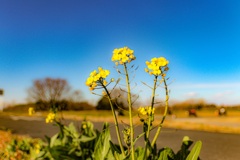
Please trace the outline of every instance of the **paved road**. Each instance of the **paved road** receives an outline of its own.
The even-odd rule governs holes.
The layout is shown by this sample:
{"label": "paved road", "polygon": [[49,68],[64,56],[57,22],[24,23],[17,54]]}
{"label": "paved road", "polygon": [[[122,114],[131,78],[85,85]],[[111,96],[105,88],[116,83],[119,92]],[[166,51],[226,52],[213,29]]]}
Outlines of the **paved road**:
{"label": "paved road", "polygon": [[[191,131],[168,129],[163,129],[157,144],[160,148],[166,146],[173,148],[175,152],[180,149],[182,138],[187,134],[191,139],[195,141],[200,140],[203,142],[203,147],[200,155],[201,159],[206,160],[236,160],[240,159],[240,135],[234,134],[229,134],[213,133],[197,131]],[[29,135],[35,138],[40,138],[44,139],[44,135],[52,136],[58,131],[57,127],[50,124],[45,124],[44,119],[42,118],[20,117],[14,117],[0,116],[0,127],[6,127],[10,129],[17,134],[24,134]],[[97,122],[94,124],[97,129],[101,130],[103,123]],[[141,131],[141,127],[137,127],[135,132],[140,133]],[[81,122],[75,121],[74,123],[79,126]],[[111,127],[113,133],[114,131],[114,127]]]}

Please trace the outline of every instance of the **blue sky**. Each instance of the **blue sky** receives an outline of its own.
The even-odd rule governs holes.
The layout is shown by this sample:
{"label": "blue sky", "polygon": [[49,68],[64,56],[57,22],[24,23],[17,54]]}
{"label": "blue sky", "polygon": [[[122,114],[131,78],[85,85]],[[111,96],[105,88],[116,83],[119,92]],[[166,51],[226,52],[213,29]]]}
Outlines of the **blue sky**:
{"label": "blue sky", "polygon": [[71,0],[35,0],[0,0],[0,88],[5,89],[4,102],[9,103],[24,103],[27,97],[27,90],[32,84],[33,80],[46,77],[63,78],[67,80],[73,89],[78,89],[82,91],[84,99],[95,103],[99,97],[90,94],[85,84],[86,79],[91,71],[101,66],[111,71],[111,76],[117,78],[111,59],[113,49],[127,46],[134,50],[137,58],[134,64],[140,67],[136,72],[136,78],[137,86],[134,92],[139,92],[143,99],[150,96],[150,92],[146,86],[142,85],[141,80],[150,84],[153,78],[144,73],[145,61],[154,57],[165,56],[169,61],[170,70],[168,74],[171,83],[170,87],[171,91],[170,95],[172,100],[182,101],[191,98],[204,98],[208,103],[225,104],[240,104],[240,53],[240,2],[236,0],[220,0],[216,1],[200,0],[169,0],[139,1],[134,0],[108,1],[91,0],[87,1]]}

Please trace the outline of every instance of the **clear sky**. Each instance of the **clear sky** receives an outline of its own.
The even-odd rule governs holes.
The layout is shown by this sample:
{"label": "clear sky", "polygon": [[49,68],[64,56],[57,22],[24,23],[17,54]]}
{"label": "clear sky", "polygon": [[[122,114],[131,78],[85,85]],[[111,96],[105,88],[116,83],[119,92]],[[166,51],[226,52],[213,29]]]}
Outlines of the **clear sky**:
{"label": "clear sky", "polygon": [[134,92],[140,91],[142,98],[150,97],[148,88],[140,83],[142,81],[152,84],[152,78],[144,72],[145,62],[153,57],[165,56],[169,61],[170,70],[168,75],[170,79],[171,99],[180,101],[192,98],[204,98],[208,103],[225,104],[240,104],[240,1],[234,0],[151,0],[147,1],[133,0],[64,0],[0,0],[0,88],[5,89],[4,101],[8,103],[23,103],[27,97],[27,90],[32,84],[33,80],[46,77],[63,78],[67,80],[73,89],[78,89],[82,91],[84,99],[95,103],[99,97],[90,94],[85,84],[86,79],[91,71],[101,66],[111,71],[111,77],[117,78],[111,59],[113,49],[127,46],[135,51],[136,59],[135,64],[139,66],[134,81],[138,82]]}

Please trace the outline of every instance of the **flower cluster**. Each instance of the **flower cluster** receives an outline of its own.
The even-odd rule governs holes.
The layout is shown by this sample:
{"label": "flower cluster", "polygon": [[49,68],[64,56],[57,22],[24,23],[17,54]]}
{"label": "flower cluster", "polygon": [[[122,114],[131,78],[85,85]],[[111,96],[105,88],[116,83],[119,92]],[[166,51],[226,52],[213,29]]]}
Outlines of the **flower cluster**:
{"label": "flower cluster", "polygon": [[158,58],[155,57],[151,59],[151,62],[147,61],[146,62],[147,68],[145,68],[145,71],[151,75],[154,74],[152,75],[159,76],[161,73],[162,75],[161,69],[162,67],[166,67],[169,62],[163,57],[160,57]]}
{"label": "flower cluster", "polygon": [[28,112],[31,117],[35,112],[33,107],[29,107]]}
{"label": "flower cluster", "polygon": [[40,152],[41,147],[38,143],[34,145],[35,152],[36,154],[40,153]]}
{"label": "flower cluster", "polygon": [[121,64],[130,63],[131,61],[136,59],[136,58],[133,53],[135,52],[127,47],[123,47],[123,48],[114,49],[112,58],[112,62],[113,61],[117,62],[115,63],[116,65]]}
{"label": "flower cluster", "polygon": [[130,147],[131,142],[130,139],[130,135],[131,131],[130,128],[123,128],[125,129],[121,132],[123,132],[123,137],[124,141],[128,147],[129,145]]}
{"label": "flower cluster", "polygon": [[98,71],[94,70],[94,71],[90,73],[90,75],[87,79],[86,84],[89,88],[90,90],[94,90],[98,85],[103,86],[103,85],[105,86],[107,85],[107,81],[105,80],[106,78],[110,73],[110,71],[109,70],[105,70],[100,67],[98,67]]}
{"label": "flower cluster", "polygon": [[145,107],[139,107],[139,109],[138,110],[141,115],[145,116],[146,115],[150,115],[154,114],[155,110],[155,108],[152,108],[149,106]]}
{"label": "flower cluster", "polygon": [[50,112],[47,117],[46,119],[46,123],[52,123],[55,118],[56,114],[55,116],[55,113]]}

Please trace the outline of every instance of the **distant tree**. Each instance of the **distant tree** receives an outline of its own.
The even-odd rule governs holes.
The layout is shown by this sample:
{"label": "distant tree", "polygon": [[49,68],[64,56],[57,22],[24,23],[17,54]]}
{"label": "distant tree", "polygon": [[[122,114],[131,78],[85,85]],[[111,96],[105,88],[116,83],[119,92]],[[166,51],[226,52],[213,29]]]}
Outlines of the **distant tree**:
{"label": "distant tree", "polygon": [[186,110],[191,109],[195,109],[199,110],[205,107],[206,107],[206,103],[204,99],[187,99],[187,100],[180,102],[176,103],[173,105],[171,106],[175,109],[188,109]]}
{"label": "distant tree", "polygon": [[66,99],[70,89],[68,82],[64,79],[56,78],[57,79],[51,78],[47,78],[43,79],[38,79],[34,81],[32,87],[28,89],[29,98],[34,101],[37,105],[39,109],[44,110],[51,108],[53,109],[58,108],[58,109],[63,108],[65,107],[61,106],[67,103],[63,100]]}
{"label": "distant tree", "polygon": [[68,107],[69,110],[95,110],[96,109],[95,106],[92,105],[85,101],[86,102],[82,101],[84,102],[78,102],[70,103]]}
{"label": "distant tree", "polygon": [[[111,94],[112,101],[113,107],[116,111],[118,111],[119,116],[124,114],[123,110],[127,109],[127,94],[126,92],[119,89],[116,89],[112,91]],[[104,95],[98,102],[96,108],[98,110],[111,110],[111,108],[108,98],[107,99]]]}
{"label": "distant tree", "polygon": [[81,102],[82,98],[82,92],[79,90],[74,90],[74,91],[70,93],[69,101],[72,103],[77,103]]}
{"label": "distant tree", "polygon": [[[98,110],[111,110],[111,108],[108,98],[107,98],[103,96],[98,102],[96,108]],[[115,110],[116,109],[116,105],[114,105]]]}

